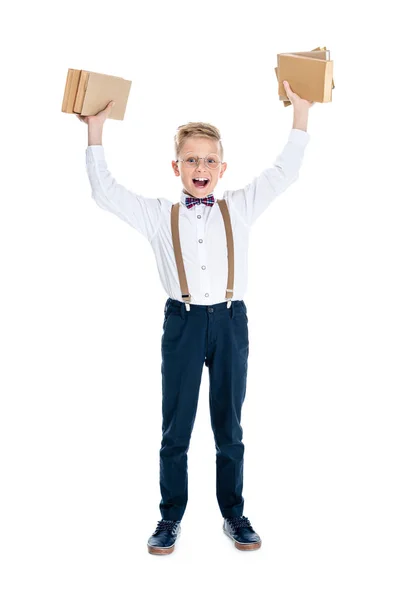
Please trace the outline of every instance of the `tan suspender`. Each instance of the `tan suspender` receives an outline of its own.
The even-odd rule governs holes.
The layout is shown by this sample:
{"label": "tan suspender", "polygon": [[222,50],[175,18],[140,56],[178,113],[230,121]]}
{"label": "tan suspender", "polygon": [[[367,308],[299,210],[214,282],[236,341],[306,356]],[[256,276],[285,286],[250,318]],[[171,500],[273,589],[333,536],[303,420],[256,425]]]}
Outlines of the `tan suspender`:
{"label": "tan suspender", "polygon": [[[191,296],[189,292],[182,255],[179,232],[179,213],[180,201],[172,205],[171,214],[171,224],[172,240],[182,296],[182,300],[185,302],[186,310],[190,310],[190,304]],[[224,223],[227,242],[228,258],[228,275],[226,292],[227,308],[231,305],[231,299],[233,295],[234,273],[234,254],[233,237],[229,211],[225,199],[216,201],[221,211]]]}

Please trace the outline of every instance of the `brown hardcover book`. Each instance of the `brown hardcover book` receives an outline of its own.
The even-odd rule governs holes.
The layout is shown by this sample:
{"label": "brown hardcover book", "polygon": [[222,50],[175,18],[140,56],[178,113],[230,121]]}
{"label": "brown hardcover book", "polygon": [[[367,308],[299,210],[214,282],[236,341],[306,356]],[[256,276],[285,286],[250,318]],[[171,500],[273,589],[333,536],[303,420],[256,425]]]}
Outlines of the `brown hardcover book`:
{"label": "brown hardcover book", "polygon": [[84,70],[68,69],[61,112],[79,114],[83,116],[89,116],[94,115],[105,108],[112,99],[116,104],[112,107],[109,118],[123,121],[125,113],[128,99],[132,82],[119,77]]}
{"label": "brown hardcover book", "polygon": [[281,54],[277,55],[278,61],[278,65],[275,69],[276,76],[278,81],[278,88],[279,100],[282,101],[285,107],[292,103],[288,99],[282,82],[287,79],[293,91],[303,98],[310,101],[321,102],[328,102],[332,101],[332,90],[335,87],[333,77],[333,61],[330,60],[330,51],[323,47],[319,47],[310,51]]}

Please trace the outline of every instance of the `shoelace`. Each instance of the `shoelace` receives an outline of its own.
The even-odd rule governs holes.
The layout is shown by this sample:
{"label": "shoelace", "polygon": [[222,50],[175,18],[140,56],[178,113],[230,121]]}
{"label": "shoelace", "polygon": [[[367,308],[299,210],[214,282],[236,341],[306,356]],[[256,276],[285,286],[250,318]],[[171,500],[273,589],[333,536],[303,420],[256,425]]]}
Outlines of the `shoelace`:
{"label": "shoelace", "polygon": [[163,530],[173,531],[174,527],[178,524],[179,521],[160,519],[162,520],[158,521],[156,529],[153,535]]}
{"label": "shoelace", "polygon": [[244,516],[239,516],[241,517],[228,517],[227,520],[232,527],[236,530],[237,530],[243,527],[252,527],[248,518]]}

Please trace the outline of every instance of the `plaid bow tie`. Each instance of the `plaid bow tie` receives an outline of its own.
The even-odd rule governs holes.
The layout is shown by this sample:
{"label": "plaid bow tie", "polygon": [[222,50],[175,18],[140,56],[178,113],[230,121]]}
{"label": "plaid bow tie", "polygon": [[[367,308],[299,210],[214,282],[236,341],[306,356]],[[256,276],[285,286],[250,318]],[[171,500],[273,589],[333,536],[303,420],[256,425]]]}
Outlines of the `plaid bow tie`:
{"label": "plaid bow tie", "polygon": [[188,209],[192,208],[194,205],[202,203],[208,206],[212,206],[214,204],[215,200],[213,194],[209,194],[207,197],[199,199],[198,198],[188,197],[185,198],[185,202]]}

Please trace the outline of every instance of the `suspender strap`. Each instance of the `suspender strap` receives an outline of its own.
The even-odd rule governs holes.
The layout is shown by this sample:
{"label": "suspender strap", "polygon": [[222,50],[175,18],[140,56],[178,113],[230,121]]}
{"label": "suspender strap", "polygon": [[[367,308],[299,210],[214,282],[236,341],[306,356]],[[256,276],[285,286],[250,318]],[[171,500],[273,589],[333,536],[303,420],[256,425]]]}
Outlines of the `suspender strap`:
{"label": "suspender strap", "polygon": [[[223,200],[217,200],[218,205],[220,208],[223,217],[225,228],[227,244],[228,256],[228,274],[226,294],[226,299],[231,299],[233,295],[234,283],[234,252],[233,237],[230,217],[229,212],[227,205],[226,200],[222,199]],[[228,309],[231,303],[228,301]]]}
{"label": "suspender strap", "polygon": [[188,288],[187,280],[184,266],[181,248],[179,230],[179,208],[180,204],[179,202],[172,205],[171,216],[171,223],[172,239],[179,280],[181,291],[183,301],[186,303],[186,310],[191,310],[189,305],[191,297]]}
{"label": "suspender strap", "polygon": [[[185,302],[186,310],[190,310],[190,306],[191,296],[189,292],[182,254],[179,231],[179,214],[180,202],[176,202],[171,209],[171,224],[172,240],[181,291],[182,299]],[[233,237],[230,216],[226,201],[224,199],[216,201],[221,211],[224,223],[227,243],[228,256],[228,275],[226,293],[225,297],[228,301],[227,308],[230,307],[234,289],[234,252]]]}

